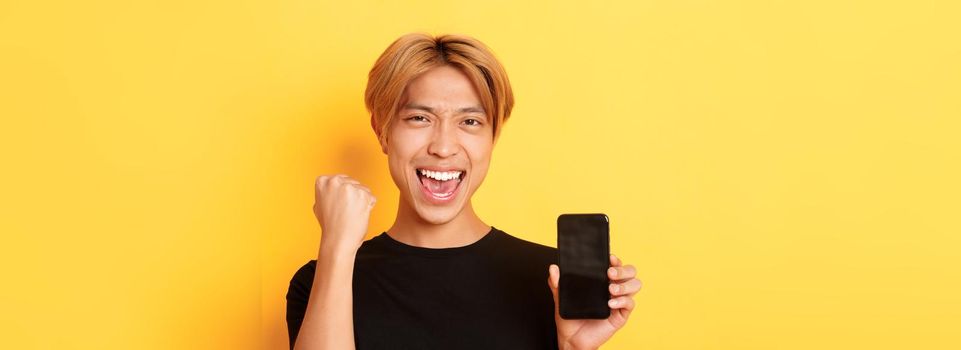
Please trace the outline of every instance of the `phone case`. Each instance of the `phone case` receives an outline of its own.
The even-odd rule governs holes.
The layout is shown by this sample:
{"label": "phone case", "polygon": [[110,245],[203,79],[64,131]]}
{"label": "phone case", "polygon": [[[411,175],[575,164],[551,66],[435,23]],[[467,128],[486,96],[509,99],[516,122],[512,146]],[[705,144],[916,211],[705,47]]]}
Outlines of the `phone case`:
{"label": "phone case", "polygon": [[607,319],[611,311],[608,302],[611,296],[608,287],[610,282],[606,272],[610,266],[609,250],[609,218],[604,214],[563,214],[558,217],[558,264],[560,268],[561,276],[559,283],[559,308],[560,316],[565,319]]}

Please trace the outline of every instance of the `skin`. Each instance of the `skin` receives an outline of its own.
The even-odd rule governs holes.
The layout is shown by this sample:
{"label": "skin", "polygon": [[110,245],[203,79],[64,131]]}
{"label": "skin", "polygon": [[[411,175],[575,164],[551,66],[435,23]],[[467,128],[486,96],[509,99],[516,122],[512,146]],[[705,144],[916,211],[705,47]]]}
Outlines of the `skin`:
{"label": "skin", "polygon": [[[392,180],[400,190],[401,196],[395,223],[386,231],[392,238],[410,245],[434,248],[464,246],[476,241],[490,231],[490,226],[482,221],[474,211],[471,199],[487,174],[493,148],[493,130],[476,91],[466,75],[453,66],[442,66],[430,70],[410,82],[400,102],[401,108],[390,128],[386,142],[380,143],[387,157]],[[416,169],[430,166],[451,167],[465,170],[466,174],[453,201],[442,205],[431,204],[423,195]]]}
{"label": "skin", "polygon": [[[495,142],[489,117],[482,109],[479,97],[468,77],[455,66],[440,66],[429,70],[410,82],[401,98],[401,108],[387,132],[387,140],[381,142],[382,151],[387,155],[390,174],[401,195],[396,219],[386,233],[392,238],[408,245],[432,248],[458,247],[468,245],[483,237],[492,228],[480,219],[472,207],[471,198],[486,177]],[[369,189],[347,175],[320,176],[316,181],[314,210],[323,231],[314,283],[303,324],[296,344],[297,349],[353,349],[352,290],[343,286],[351,286],[354,257],[366,234],[370,211],[376,200]],[[554,296],[558,341],[561,349],[596,349],[625,325],[634,305],[633,296],[642,288],[633,266],[624,264],[613,254],[609,272],[612,316],[603,320],[567,320],[560,318],[557,289],[559,278],[558,265],[549,266],[547,282]],[[415,169],[424,167],[451,167],[467,171],[455,198],[448,203],[433,204],[423,196]]]}

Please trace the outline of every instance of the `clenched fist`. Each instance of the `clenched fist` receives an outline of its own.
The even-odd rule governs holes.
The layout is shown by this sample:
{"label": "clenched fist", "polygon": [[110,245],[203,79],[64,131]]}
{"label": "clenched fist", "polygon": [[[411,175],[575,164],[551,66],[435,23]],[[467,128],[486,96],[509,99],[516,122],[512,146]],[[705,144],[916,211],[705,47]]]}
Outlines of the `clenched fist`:
{"label": "clenched fist", "polygon": [[315,202],[313,209],[322,230],[321,247],[327,246],[331,249],[355,252],[360,246],[367,231],[370,213],[376,201],[370,190],[345,174],[319,176],[315,183]]}

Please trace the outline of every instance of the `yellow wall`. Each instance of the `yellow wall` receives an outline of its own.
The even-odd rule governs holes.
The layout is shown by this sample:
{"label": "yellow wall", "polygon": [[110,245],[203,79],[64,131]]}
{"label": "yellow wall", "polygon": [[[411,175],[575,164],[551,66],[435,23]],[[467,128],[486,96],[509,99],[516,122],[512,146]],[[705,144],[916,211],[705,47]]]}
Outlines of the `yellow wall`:
{"label": "yellow wall", "polygon": [[491,172],[474,201],[486,221],[524,239],[555,246],[555,217],[564,212],[606,212],[611,218],[613,252],[638,268],[645,285],[630,323],[605,349],[684,349],[961,348],[961,254],[961,168],[961,12],[956,2],[812,1],[658,1],[576,2],[552,6],[503,1],[421,1],[403,5],[385,1],[71,1],[24,1],[0,2],[0,180],[3,285],[0,289],[0,349],[276,349],[285,348],[284,295],[291,273],[315,254],[320,232],[311,211],[313,178],[322,173],[345,172],[368,184],[379,198],[369,235],[377,234],[391,224],[398,196],[368,125],[362,100],[367,70],[393,38],[410,31],[468,33],[488,43],[503,60],[516,90],[517,107],[495,151]]}

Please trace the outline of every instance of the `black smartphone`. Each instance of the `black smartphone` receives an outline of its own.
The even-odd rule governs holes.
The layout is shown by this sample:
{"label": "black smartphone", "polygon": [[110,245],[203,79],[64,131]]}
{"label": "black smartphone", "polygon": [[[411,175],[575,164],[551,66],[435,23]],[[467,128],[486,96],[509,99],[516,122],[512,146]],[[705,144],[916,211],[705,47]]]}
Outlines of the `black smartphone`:
{"label": "black smartphone", "polygon": [[610,298],[608,271],[610,266],[609,219],[605,214],[562,214],[557,218],[558,265],[560,269],[559,292],[559,314],[564,319],[605,319],[609,317],[611,310],[607,303]]}

